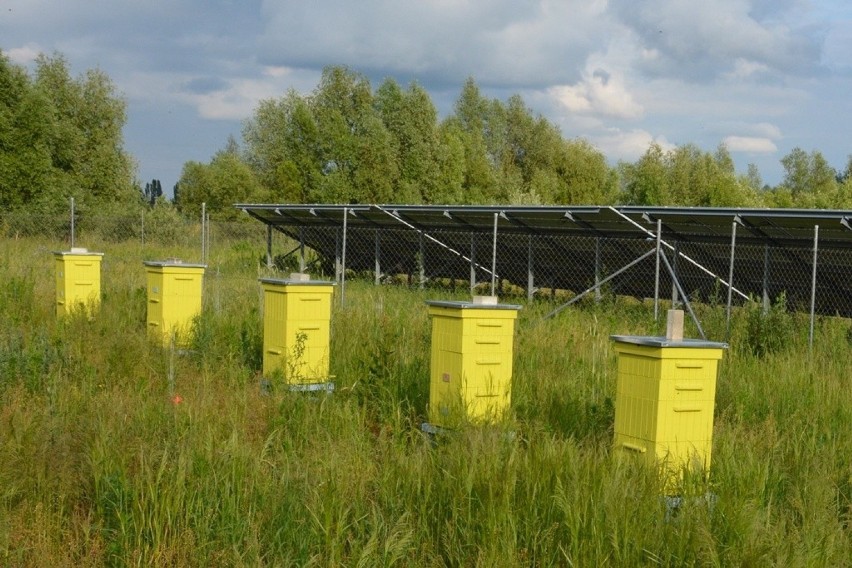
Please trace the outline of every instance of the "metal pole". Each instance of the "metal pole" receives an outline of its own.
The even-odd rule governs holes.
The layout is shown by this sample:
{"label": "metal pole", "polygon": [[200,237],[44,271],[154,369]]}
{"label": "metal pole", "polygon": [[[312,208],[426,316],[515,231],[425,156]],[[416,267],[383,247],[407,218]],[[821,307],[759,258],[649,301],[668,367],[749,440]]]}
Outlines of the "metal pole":
{"label": "metal pole", "polygon": [[476,250],[475,243],[475,233],[471,233],[470,258],[470,286],[471,294],[473,294],[475,290],[476,282],[476,275],[475,254]]}
{"label": "metal pole", "polygon": [[679,245],[680,241],[675,241],[674,246],[674,256],[672,262],[673,277],[672,282],[672,309],[676,309],[679,300],[678,291],[677,285],[675,281],[678,276],[677,272],[679,253]]}
{"label": "metal pole", "polygon": [[[652,249],[615,272],[604,278],[600,283],[601,285],[616,277],[627,270],[628,270],[656,252]],[[541,319],[547,319],[557,314],[569,306],[578,301],[587,294],[594,290],[594,286],[584,291],[572,298],[567,302],[548,313]]]}
{"label": "metal pole", "polygon": [[304,273],[306,269],[305,256],[304,233],[304,227],[300,227],[299,231],[299,235],[300,265],[300,273]]}
{"label": "metal pole", "polygon": [[763,290],[762,301],[763,299],[763,313],[767,314],[769,310],[770,306],[769,283],[770,257],[769,244],[765,245],[764,258]]}
{"label": "metal pole", "polygon": [[425,280],[425,250],[424,243],[423,234],[422,231],[419,235],[419,287],[421,290],[424,288]]}
{"label": "metal pole", "polygon": [[810,311],[809,349],[812,350],[813,346],[815,311],[815,303],[817,279],[817,266],[818,248],[819,226],[815,224],[814,229],[813,262],[812,277],[812,287]]}
{"label": "metal pole", "polygon": [[660,269],[661,231],[661,221],[659,218],[657,221],[656,250],[656,258],[655,281],[654,306],[654,318],[657,322],[659,313],[659,291]]}
{"label": "metal pole", "polygon": [[72,196],[70,199],[70,210],[71,232],[70,237],[71,245],[72,249],[75,245],[75,200]]}
{"label": "metal pole", "polygon": [[266,251],[266,263],[267,269],[271,269],[273,264],[272,259],[272,226],[267,224],[266,228],[267,232],[266,239],[267,250]]}
{"label": "metal pole", "polygon": [[334,268],[335,272],[334,277],[335,282],[340,282],[340,268],[341,264],[340,253],[341,252],[340,245],[340,228],[335,228],[335,261]]}
{"label": "metal pole", "polygon": [[497,240],[498,213],[494,213],[494,218],[493,239],[492,256],[492,264],[491,291],[491,295],[494,296],[495,294],[496,268]]}
{"label": "metal pole", "polygon": [[206,212],[206,202],[202,202],[201,211],[201,262],[204,263],[206,258],[206,240],[205,236],[206,232],[205,226]]}
{"label": "metal pole", "polygon": [[347,238],[348,228],[347,230],[348,216],[348,207],[343,207],[343,231],[341,271],[341,304],[345,305],[345,282],[346,258]]}
{"label": "metal pole", "polygon": [[378,228],[374,233],[375,247],[375,254],[374,277],[374,285],[379,286],[381,279],[381,274],[380,251],[380,236]]}
{"label": "metal pole", "polygon": [[527,292],[527,300],[532,301],[534,293],[534,281],[533,260],[533,256],[532,241],[533,235],[529,234],[528,237],[528,269]]}
{"label": "metal pole", "polygon": [[733,277],[735,256],[736,234],[737,224],[735,220],[732,224],[730,261],[729,270],[727,302],[726,319],[726,332],[728,336],[730,333],[730,327],[732,303]]}
{"label": "metal pole", "polygon": [[694,312],[689,301],[676,276],[664,252],[661,257],[681,295],[684,303],[697,328],[701,338],[706,340],[706,336],[700,322]]}
{"label": "metal pole", "polygon": [[600,302],[601,298],[600,281],[600,266],[601,254],[600,237],[596,237],[595,240],[595,286],[595,298],[596,302]]}

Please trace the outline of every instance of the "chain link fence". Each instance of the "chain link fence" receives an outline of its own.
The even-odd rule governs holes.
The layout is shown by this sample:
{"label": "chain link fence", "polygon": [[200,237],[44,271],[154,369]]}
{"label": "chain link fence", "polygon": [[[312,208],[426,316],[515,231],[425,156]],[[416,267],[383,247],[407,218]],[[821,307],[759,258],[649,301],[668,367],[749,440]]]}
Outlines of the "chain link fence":
{"label": "chain link fence", "polygon": [[753,301],[768,306],[783,294],[788,309],[813,314],[852,317],[852,300],[846,283],[852,262],[851,249],[810,249],[734,243],[667,242],[662,245],[646,234],[631,238],[582,237],[514,231],[419,230],[402,224],[396,229],[335,226],[281,225],[272,228],[249,218],[236,222],[211,221],[206,215],[195,220],[183,218],[172,209],[152,209],[140,213],[108,216],[88,215],[45,216],[22,213],[0,215],[0,235],[4,238],[40,237],[56,243],[57,250],[83,242],[136,244],[144,252],[184,255],[184,260],[205,263],[216,278],[256,282],[260,270],[264,275],[303,272],[342,284],[340,298],[345,301],[345,282],[355,279],[375,284],[440,289],[509,298],[515,301],[552,301],[555,312],[584,298],[590,301],[613,297],[628,297],[688,307],[695,302],[734,307]]}

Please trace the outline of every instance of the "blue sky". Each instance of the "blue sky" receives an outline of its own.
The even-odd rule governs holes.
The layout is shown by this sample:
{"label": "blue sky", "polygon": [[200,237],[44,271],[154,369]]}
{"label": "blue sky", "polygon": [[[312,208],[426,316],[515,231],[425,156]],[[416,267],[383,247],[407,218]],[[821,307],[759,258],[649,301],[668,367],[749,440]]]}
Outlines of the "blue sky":
{"label": "blue sky", "polygon": [[559,126],[565,138],[585,137],[613,162],[634,161],[655,141],[667,148],[692,142],[708,152],[725,143],[742,173],[754,162],[766,182],[775,185],[784,177],[780,159],[795,147],[822,152],[834,168],[843,169],[852,150],[852,5],[844,0],[488,0],[313,0],[309,2],[285,0],[0,0],[0,49],[15,62],[29,67],[38,53],[62,52],[76,74],[95,67],[107,72],[129,104],[124,143],[137,162],[137,177],[143,184],[157,177],[169,193],[187,160],[207,162],[232,134],[240,141],[242,125],[260,100],[280,97],[291,88],[306,94],[315,89],[323,66],[343,64],[369,76],[375,89],[388,76],[405,85],[414,79],[428,89],[442,116],[449,113],[465,79],[472,76],[486,95],[503,99],[519,93],[531,109]]}

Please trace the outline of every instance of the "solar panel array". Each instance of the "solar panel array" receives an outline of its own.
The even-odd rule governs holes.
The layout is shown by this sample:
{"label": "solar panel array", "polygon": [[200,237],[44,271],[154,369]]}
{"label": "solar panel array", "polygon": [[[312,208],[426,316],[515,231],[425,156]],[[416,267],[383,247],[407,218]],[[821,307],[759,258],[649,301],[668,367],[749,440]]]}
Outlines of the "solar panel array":
{"label": "solar panel array", "polygon": [[[852,211],[644,207],[482,206],[334,205],[237,204],[249,215],[316,251],[324,271],[333,274],[345,255],[345,270],[390,274],[407,274],[417,278],[489,282],[492,276],[492,256],[496,251],[494,275],[502,281],[532,292],[564,290],[579,294],[622,269],[606,286],[614,293],[644,298],[654,297],[657,266],[655,254],[658,223],[663,250],[686,294],[704,299],[726,294],[732,253],[734,261],[733,296],[735,301],[786,293],[789,305],[808,310],[811,297],[815,247],[817,251],[816,312],[852,316],[852,279],[848,278],[852,264]],[[671,289],[672,281],[663,269],[660,289]]]}

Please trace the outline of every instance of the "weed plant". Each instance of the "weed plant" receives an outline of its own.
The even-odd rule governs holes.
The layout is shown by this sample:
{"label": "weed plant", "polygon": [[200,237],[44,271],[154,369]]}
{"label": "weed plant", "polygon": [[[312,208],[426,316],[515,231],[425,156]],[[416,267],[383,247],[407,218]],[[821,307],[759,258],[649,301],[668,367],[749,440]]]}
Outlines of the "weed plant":
{"label": "weed plant", "polygon": [[[240,247],[211,261],[205,284],[205,305],[188,352],[175,354],[146,338],[143,260],[179,256],[192,260],[190,251],[158,245],[92,243],[89,248],[104,252],[102,309],[92,321],[83,312],[56,319],[50,242],[22,239],[0,242],[0,565],[19,566],[597,566],[601,565],[840,566],[852,564],[852,392],[850,388],[849,321],[820,317],[812,352],[807,347],[807,319],[778,308],[764,322],[753,308],[736,308],[729,334],[723,306],[695,305],[709,337],[731,343],[721,364],[717,391],[713,461],[708,484],[698,475],[677,511],[667,510],[656,473],[611,453],[616,363],[610,334],[661,334],[650,303],[612,297],[577,305],[548,320],[541,317],[557,305],[547,298],[524,304],[516,328],[512,420],[499,426],[461,429],[432,441],[419,431],[428,399],[430,325],[424,300],[463,298],[463,293],[347,282],[345,303],[337,295],[332,314],[331,365],[338,389],[331,395],[261,389],[262,313],[257,252]],[[782,342],[772,342],[779,320],[786,327]]]}

